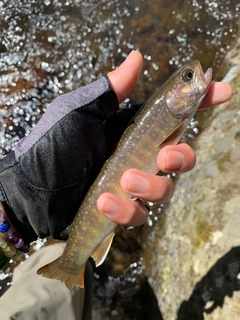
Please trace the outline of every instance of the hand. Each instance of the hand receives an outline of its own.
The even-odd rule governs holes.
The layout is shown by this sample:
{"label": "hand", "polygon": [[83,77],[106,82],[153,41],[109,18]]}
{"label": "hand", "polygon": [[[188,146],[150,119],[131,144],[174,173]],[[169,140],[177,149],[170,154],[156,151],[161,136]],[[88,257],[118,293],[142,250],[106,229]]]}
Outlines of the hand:
{"label": "hand", "polygon": [[[123,175],[121,179],[121,186],[124,192],[129,195],[147,201],[164,203],[168,201],[172,196],[174,189],[172,181],[167,178],[154,175],[135,169],[129,169]],[[97,203],[98,209],[110,219],[120,225],[139,225],[145,222],[148,216],[148,211],[143,204],[138,201],[133,201],[129,199],[112,194],[107,193],[100,196]],[[123,101],[133,90],[137,82],[142,65],[142,57],[139,52],[133,51],[120,67],[108,74],[112,87],[117,95],[119,103]],[[194,151],[186,144],[183,143],[178,145],[173,145],[167,146],[160,150],[157,158],[157,162],[160,170],[164,172],[185,172],[190,170],[194,167],[196,160]],[[231,97],[232,91],[230,84],[220,82],[212,83],[206,96],[200,108],[199,109],[207,108],[227,101]]]}

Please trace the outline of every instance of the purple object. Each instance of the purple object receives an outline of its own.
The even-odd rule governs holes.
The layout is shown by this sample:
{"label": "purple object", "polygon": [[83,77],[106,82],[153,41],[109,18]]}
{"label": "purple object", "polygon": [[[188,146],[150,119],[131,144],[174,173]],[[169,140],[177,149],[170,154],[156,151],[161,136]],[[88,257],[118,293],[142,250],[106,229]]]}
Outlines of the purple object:
{"label": "purple object", "polygon": [[19,239],[19,240],[14,246],[19,249],[24,245],[24,242],[22,238]]}
{"label": "purple object", "polygon": [[4,215],[2,210],[0,208],[0,222],[2,220],[3,222],[4,218]]}
{"label": "purple object", "polygon": [[30,250],[30,245],[29,244],[25,244],[20,248],[19,249],[20,251],[24,253],[28,253]]}
{"label": "purple object", "polygon": [[9,236],[8,234],[8,239],[9,243],[14,245],[15,246],[17,245],[20,239],[20,235],[16,232],[12,232]]}
{"label": "purple object", "polygon": [[0,208],[0,233],[6,233],[7,237],[7,241],[17,249],[18,249],[22,252],[25,253],[29,252],[30,249],[30,245],[29,244],[25,244],[24,241],[18,233],[12,230],[11,230],[9,222],[4,220],[4,215],[2,210]]}

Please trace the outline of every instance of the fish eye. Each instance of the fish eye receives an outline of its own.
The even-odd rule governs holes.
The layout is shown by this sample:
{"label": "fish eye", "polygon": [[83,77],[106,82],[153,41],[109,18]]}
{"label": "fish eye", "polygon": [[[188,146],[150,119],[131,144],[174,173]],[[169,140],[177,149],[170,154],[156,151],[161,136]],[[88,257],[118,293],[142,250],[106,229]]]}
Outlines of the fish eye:
{"label": "fish eye", "polygon": [[183,80],[187,82],[191,80],[192,80],[194,73],[195,72],[191,69],[184,69],[181,73],[181,75],[180,75]]}

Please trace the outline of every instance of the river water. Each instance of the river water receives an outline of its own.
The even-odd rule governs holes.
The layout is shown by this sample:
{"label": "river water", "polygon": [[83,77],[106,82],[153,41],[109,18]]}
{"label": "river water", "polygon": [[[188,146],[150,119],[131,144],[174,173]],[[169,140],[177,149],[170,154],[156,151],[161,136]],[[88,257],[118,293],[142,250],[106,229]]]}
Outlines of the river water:
{"label": "river water", "polygon": [[236,1],[213,1],[207,0],[191,1],[181,0],[177,1],[157,0],[140,1],[94,0],[83,1],[77,0],[62,1],[14,0],[0,0],[0,7],[1,17],[0,24],[1,38],[0,51],[1,55],[0,66],[0,100],[1,120],[0,124],[1,134],[1,155],[9,150],[15,142],[29,131],[49,102],[56,96],[90,82],[120,64],[126,57],[132,49],[140,50],[144,57],[143,71],[132,99],[136,101],[142,100],[149,96],[169,75],[178,66],[190,59],[195,58],[200,60],[204,68],[212,66],[216,76],[226,53],[230,48],[235,39],[238,27],[240,4]]}
{"label": "river water", "polygon": [[[239,30],[240,5],[238,1],[222,0],[218,1],[202,0],[181,0],[177,1],[161,0],[135,0],[131,1],[123,0],[68,0],[64,1],[56,0],[0,0],[0,142],[0,157],[4,156],[20,138],[29,133],[32,128],[53,98],[61,94],[77,88],[98,78],[103,74],[118,66],[133,49],[139,50],[144,56],[144,64],[137,88],[130,97],[130,101],[140,101],[147,98],[158,87],[163,83],[172,71],[190,59],[200,59],[204,69],[212,66],[215,78],[221,79],[222,75],[221,68],[225,55],[235,43]],[[135,270],[135,267],[128,267]],[[128,319],[126,314],[124,319]],[[139,315],[136,319],[141,319]]]}

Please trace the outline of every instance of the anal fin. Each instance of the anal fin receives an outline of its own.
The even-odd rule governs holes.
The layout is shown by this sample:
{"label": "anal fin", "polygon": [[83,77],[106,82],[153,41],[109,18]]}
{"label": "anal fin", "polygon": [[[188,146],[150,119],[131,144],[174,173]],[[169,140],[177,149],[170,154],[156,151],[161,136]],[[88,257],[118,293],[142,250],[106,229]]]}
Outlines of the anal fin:
{"label": "anal fin", "polygon": [[97,267],[103,263],[108,253],[112,243],[115,233],[113,230],[97,247],[95,250],[91,255],[92,258],[94,259],[96,266]]}

